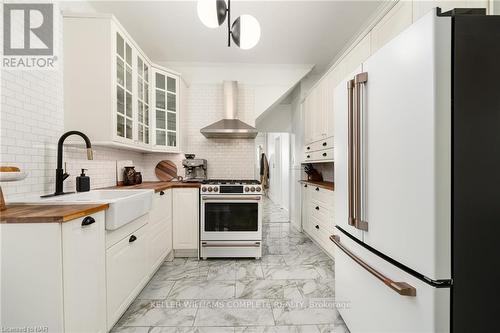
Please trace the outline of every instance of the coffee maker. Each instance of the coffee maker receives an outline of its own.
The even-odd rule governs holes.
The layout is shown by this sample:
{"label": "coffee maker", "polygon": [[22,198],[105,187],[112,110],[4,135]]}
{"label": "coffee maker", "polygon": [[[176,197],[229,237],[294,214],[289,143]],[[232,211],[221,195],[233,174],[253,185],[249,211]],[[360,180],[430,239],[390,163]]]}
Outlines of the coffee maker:
{"label": "coffee maker", "polygon": [[185,176],[183,180],[185,182],[201,182],[207,179],[207,159],[195,159],[195,154],[185,154],[185,159],[181,162],[185,170]]}

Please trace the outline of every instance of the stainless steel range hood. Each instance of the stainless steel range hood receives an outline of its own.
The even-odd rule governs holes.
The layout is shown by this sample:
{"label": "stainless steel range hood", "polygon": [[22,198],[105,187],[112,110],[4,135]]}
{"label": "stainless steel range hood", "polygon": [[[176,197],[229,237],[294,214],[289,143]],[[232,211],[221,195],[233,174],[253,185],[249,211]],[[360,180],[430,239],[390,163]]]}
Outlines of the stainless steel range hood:
{"label": "stainless steel range hood", "polygon": [[224,99],[225,118],[201,129],[200,131],[205,137],[210,138],[239,139],[253,139],[257,136],[258,132],[255,128],[237,119],[237,93],[238,89],[237,85],[237,81],[223,81]]}

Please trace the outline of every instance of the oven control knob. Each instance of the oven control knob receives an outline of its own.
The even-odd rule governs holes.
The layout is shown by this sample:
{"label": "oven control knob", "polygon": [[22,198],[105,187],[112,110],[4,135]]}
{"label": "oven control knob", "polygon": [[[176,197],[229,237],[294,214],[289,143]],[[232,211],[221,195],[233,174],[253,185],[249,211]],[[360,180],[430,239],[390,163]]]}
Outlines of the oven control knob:
{"label": "oven control knob", "polygon": [[218,192],[219,191],[218,187],[214,187],[214,192]]}
{"label": "oven control knob", "polygon": [[202,192],[206,192],[207,190],[207,188],[206,187],[202,187]]}
{"label": "oven control knob", "polygon": [[261,191],[261,187],[257,186],[256,189],[257,192],[260,192]]}
{"label": "oven control knob", "polygon": [[208,192],[212,192],[213,188],[212,190],[212,187],[208,187]]}
{"label": "oven control knob", "polygon": [[249,192],[250,188],[248,186],[246,187],[245,188],[245,192]]}
{"label": "oven control knob", "polygon": [[251,192],[255,192],[255,188],[253,185],[251,188]]}

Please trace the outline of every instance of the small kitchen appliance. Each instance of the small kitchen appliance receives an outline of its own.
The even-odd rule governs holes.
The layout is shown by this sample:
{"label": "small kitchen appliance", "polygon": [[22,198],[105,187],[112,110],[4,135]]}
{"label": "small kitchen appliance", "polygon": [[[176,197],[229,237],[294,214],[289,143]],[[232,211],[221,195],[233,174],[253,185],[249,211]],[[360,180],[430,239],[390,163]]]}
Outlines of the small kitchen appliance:
{"label": "small kitchen appliance", "polygon": [[207,178],[207,159],[195,159],[195,154],[185,154],[186,159],[182,160],[182,164],[185,170],[185,176],[183,182],[204,182]]}
{"label": "small kitchen appliance", "polygon": [[203,182],[200,192],[200,210],[201,214],[200,225],[200,257],[204,259],[211,257],[254,257],[258,260],[262,255],[262,190],[259,180],[234,180],[214,179]]}

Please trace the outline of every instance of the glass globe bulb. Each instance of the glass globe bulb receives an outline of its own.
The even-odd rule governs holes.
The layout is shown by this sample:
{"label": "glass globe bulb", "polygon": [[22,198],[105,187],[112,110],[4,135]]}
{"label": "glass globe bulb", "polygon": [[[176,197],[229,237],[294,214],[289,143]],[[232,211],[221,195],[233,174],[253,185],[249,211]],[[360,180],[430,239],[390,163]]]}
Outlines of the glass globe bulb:
{"label": "glass globe bulb", "polygon": [[256,18],[248,14],[244,14],[236,19],[232,26],[232,37],[235,43],[242,49],[248,50],[254,47],[258,43],[260,39],[261,31],[260,25]]}
{"label": "glass globe bulb", "polygon": [[197,5],[197,12],[200,19],[204,25],[210,28],[216,28],[220,26],[224,21],[226,17],[226,13],[227,7],[225,0],[198,0]]}

